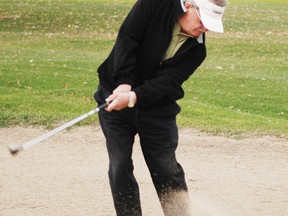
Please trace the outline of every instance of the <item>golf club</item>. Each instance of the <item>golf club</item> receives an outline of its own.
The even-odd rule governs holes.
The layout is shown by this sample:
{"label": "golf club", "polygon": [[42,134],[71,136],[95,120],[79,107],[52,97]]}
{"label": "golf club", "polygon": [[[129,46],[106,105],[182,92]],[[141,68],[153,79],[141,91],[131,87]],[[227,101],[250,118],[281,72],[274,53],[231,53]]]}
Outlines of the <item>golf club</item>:
{"label": "golf club", "polygon": [[95,109],[72,120],[50,131],[42,135],[24,143],[22,145],[12,144],[8,145],[9,152],[14,156],[18,153],[27,149],[39,143],[52,136],[69,127],[81,121],[94,114],[98,112],[102,109],[108,106],[109,104],[107,101],[106,103],[101,105]]}

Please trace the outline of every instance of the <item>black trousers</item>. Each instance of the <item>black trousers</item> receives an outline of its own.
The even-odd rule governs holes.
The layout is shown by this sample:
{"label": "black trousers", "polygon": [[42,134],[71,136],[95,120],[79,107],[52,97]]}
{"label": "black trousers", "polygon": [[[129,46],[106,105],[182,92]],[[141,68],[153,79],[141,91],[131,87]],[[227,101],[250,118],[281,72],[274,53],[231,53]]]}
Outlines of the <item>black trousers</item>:
{"label": "black trousers", "polygon": [[[133,174],[133,169],[132,152],[135,135],[138,134],[140,139],[141,148],[154,185],[160,200],[168,193],[178,191],[187,191],[187,187],[184,176],[184,172],[181,166],[176,160],[175,153],[178,143],[178,129],[176,123],[176,115],[169,115],[172,109],[177,109],[177,105],[173,103],[166,106],[150,110],[142,110],[138,107],[132,108],[127,108],[120,111],[113,111],[109,113],[105,111],[99,111],[99,118],[102,129],[106,139],[109,158],[109,180],[114,202],[115,209],[118,216],[138,216],[142,215],[141,210],[139,190],[137,182]],[[97,101],[102,100],[99,96],[96,96]],[[105,97],[105,93],[101,95]]]}

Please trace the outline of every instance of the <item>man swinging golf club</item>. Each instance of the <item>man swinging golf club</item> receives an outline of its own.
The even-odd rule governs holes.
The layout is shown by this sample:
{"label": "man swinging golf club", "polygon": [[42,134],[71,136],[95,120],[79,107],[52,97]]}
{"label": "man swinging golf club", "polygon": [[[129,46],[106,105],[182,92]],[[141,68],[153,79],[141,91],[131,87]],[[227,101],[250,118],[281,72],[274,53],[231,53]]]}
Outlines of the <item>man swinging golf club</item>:
{"label": "man swinging golf club", "polygon": [[142,216],[138,184],[133,174],[133,162],[131,158],[135,134],[139,135],[142,151],[165,215],[173,216],[178,215],[184,216],[191,215],[189,197],[183,169],[176,159],[175,153],[178,143],[178,131],[176,121],[176,115],[180,112],[180,108],[176,102],[184,96],[182,85],[184,81],[188,79],[206,58],[205,37],[205,32],[210,31],[221,33],[223,32],[222,16],[227,2],[222,0],[138,0],[135,4],[122,24],[115,44],[109,56],[98,68],[98,74],[100,83],[94,96],[99,105],[109,101],[109,105],[104,112],[98,113],[102,130],[106,138],[109,160],[109,179],[116,212],[118,216]]}

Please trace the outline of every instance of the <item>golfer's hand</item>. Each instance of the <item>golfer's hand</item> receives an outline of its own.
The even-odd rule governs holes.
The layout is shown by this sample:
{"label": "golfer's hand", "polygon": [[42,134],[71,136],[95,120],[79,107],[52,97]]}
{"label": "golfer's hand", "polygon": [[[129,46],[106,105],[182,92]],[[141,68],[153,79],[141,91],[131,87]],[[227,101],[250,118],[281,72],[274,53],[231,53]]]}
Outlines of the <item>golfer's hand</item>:
{"label": "golfer's hand", "polygon": [[108,103],[109,101],[109,106],[104,109],[109,112],[113,110],[120,110],[126,107],[127,107],[129,100],[128,93],[126,92],[118,92],[111,94],[106,100]]}
{"label": "golfer's hand", "polygon": [[113,93],[123,92],[127,92],[131,91],[132,88],[131,85],[127,84],[123,84],[119,85],[116,89],[114,89]]}
{"label": "golfer's hand", "polygon": [[[129,102],[129,94],[128,94],[131,90],[131,85],[125,84],[121,84],[123,85],[119,85],[113,92],[106,100],[108,103],[109,101],[109,105],[105,110],[109,112],[113,110],[119,110],[123,109],[127,107]],[[136,103],[137,98],[135,92],[132,92],[134,102]]]}

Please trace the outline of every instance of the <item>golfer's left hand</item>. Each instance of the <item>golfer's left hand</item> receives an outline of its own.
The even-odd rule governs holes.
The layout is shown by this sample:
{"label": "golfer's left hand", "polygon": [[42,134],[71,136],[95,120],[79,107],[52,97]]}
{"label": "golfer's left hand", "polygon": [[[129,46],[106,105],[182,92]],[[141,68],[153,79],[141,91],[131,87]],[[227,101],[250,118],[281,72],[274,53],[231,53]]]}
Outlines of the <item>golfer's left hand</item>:
{"label": "golfer's left hand", "polygon": [[114,89],[113,93],[123,92],[127,92],[131,91],[132,88],[131,85],[127,84],[123,84],[119,85],[116,89]]}

